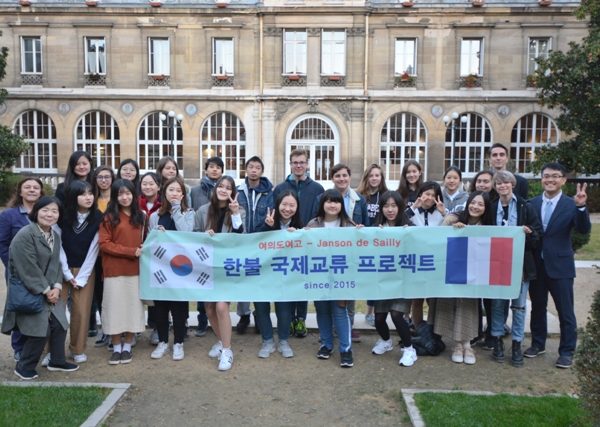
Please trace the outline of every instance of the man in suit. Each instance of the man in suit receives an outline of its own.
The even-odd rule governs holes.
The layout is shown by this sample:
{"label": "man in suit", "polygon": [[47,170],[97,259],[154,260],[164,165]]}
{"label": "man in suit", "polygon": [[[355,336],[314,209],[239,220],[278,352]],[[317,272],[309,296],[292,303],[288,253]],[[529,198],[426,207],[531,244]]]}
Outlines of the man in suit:
{"label": "man in suit", "polygon": [[572,199],[562,193],[562,188],[566,181],[566,169],[560,163],[548,163],[541,169],[543,194],[534,198],[531,202],[535,210],[540,216],[543,228],[542,244],[535,252],[537,279],[532,282],[529,290],[532,307],[530,324],[533,344],[524,352],[524,356],[532,358],[544,353],[547,334],[547,312],[548,292],[552,297],[558,312],[560,327],[560,334],[559,356],[556,362],[557,368],[568,368],[572,366],[577,337],[574,307],[573,286],[575,274],[574,253],[572,247],[571,233],[573,229],[585,235],[591,231],[591,223],[586,205],[587,197],[586,190],[587,184],[577,184],[577,193]]}

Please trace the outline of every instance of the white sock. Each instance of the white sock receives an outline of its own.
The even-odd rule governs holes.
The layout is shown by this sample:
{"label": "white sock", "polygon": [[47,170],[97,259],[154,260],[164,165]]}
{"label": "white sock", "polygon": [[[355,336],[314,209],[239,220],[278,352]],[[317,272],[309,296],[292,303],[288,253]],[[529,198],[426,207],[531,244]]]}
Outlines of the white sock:
{"label": "white sock", "polygon": [[126,351],[131,352],[132,347],[131,343],[124,343],[123,346],[123,351]]}
{"label": "white sock", "polygon": [[113,351],[116,353],[121,353],[122,351],[122,344],[114,344],[113,347]]}

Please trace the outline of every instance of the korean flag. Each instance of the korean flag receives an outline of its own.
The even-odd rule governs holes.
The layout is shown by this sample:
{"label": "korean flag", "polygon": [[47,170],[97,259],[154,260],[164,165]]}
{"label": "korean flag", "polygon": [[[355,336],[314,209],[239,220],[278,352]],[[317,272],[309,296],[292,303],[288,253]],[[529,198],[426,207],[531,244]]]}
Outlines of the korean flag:
{"label": "korean flag", "polygon": [[198,289],[213,289],[213,247],[210,245],[188,244],[168,243],[156,243],[151,249],[152,254],[150,263],[151,273],[151,280],[150,287],[155,288],[175,288]]}

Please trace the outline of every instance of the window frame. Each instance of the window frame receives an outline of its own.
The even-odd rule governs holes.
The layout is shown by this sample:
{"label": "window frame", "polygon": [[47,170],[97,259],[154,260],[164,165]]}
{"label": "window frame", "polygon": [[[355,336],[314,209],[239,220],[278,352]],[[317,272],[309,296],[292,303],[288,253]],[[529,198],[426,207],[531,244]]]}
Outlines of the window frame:
{"label": "window frame", "polygon": [[[106,75],[108,62],[107,47],[106,37],[102,36],[84,36],[84,75]],[[92,40],[102,40],[104,45],[104,50],[100,52],[97,48],[95,52],[93,52],[96,56],[95,60],[94,69],[91,69],[90,64],[90,54],[93,53],[88,50],[88,41]],[[102,57],[104,60],[104,71],[99,71],[102,65]]]}
{"label": "window frame", "polygon": [[[209,158],[215,156],[220,157],[224,163],[224,169],[223,174],[231,176],[238,183],[242,181],[245,177],[245,168],[247,139],[247,131],[240,117],[230,111],[222,110],[210,114],[202,124],[200,128],[199,142],[200,146],[200,157],[199,162],[201,171],[205,161]],[[235,134],[235,138],[230,137]]]}
{"label": "window frame", "polygon": [[[13,132],[18,135],[22,136],[30,145],[29,150],[21,155],[17,160],[13,169],[16,172],[49,173],[56,173],[58,170],[57,165],[58,161],[57,154],[57,145],[56,127],[51,117],[46,113],[40,110],[34,109],[28,109],[19,114],[13,125]],[[33,161],[35,167],[24,167],[22,162],[25,162],[26,156],[30,158],[29,162]],[[31,124],[23,123],[23,117],[32,112]],[[31,138],[28,137],[26,132],[22,132],[26,127],[30,127],[33,134]],[[48,167],[40,167],[41,161],[47,157],[47,161]],[[40,132],[48,135],[48,138],[40,137]],[[39,153],[45,149],[47,150],[46,155]],[[45,120],[47,123],[40,123]]]}
{"label": "window frame", "polygon": [[[170,76],[171,72],[171,45],[169,37],[150,36],[148,39],[148,76],[158,76],[162,75],[166,76]],[[155,52],[154,45],[156,41],[166,42],[166,53],[159,50],[159,52]],[[161,70],[156,71],[157,65],[156,67],[157,56],[159,57],[158,60]],[[166,55],[166,58],[161,58],[160,55]],[[162,71],[162,67],[166,67],[166,70]]]}
{"label": "window frame", "polygon": [[[284,29],[283,34],[283,65],[282,75],[289,75],[294,74],[301,75],[307,75],[308,49],[308,33],[306,29]],[[287,41],[286,36],[291,33],[298,34],[303,34],[305,40],[300,40],[296,39]],[[292,50],[291,55],[294,61],[293,72],[288,67],[288,49]],[[302,45],[304,48],[304,52],[302,52]],[[299,68],[298,63],[302,63]]]}
{"label": "window frame", "polygon": [[[394,72],[395,76],[402,76],[406,71],[409,76],[415,76],[418,74],[417,67],[418,43],[418,39],[415,37],[396,37],[394,41]],[[412,64],[412,69],[409,73],[408,68],[403,70],[399,69],[402,67],[399,64],[399,58],[398,43],[401,42],[413,42],[412,63],[408,65],[409,68]],[[402,56],[407,57],[411,54],[404,53]]]}
{"label": "window frame", "polygon": [[[95,164],[108,166],[115,170],[118,169],[120,162],[120,130],[118,124],[113,116],[106,112],[101,110],[90,110],[83,114],[77,121],[74,130],[74,149],[88,152],[93,157]],[[91,136],[96,136],[96,138],[86,138],[87,133]],[[81,137],[78,136],[81,131]]]}
{"label": "window frame", "polygon": [[183,135],[183,130],[180,122],[175,121],[175,133],[173,134],[174,152],[171,152],[171,134],[173,130],[169,125],[169,121],[160,121],[160,114],[164,114],[168,118],[168,111],[154,110],[145,115],[142,119],[136,131],[136,144],[137,160],[140,167],[140,174],[148,172],[154,172],[160,158],[167,156],[173,157],[177,163],[181,175],[183,176],[183,158],[184,154]]}
{"label": "window frame", "polygon": [[[21,74],[38,75],[43,73],[43,53],[41,36],[20,36],[21,58]],[[30,53],[26,50],[25,41],[27,40],[35,40],[38,42],[33,44],[33,49]],[[34,70],[32,71],[26,71],[27,62],[27,58],[30,54],[32,57],[32,63]],[[36,46],[38,49],[36,52]]]}
{"label": "window frame", "polygon": [[[535,60],[542,57],[545,59],[547,59],[552,49],[552,37],[548,36],[541,36],[539,37],[529,37],[527,47],[527,74],[533,74],[537,70],[539,66]],[[539,47],[539,42],[544,41],[548,42],[545,54],[540,54]],[[536,55],[532,57],[531,52],[531,45],[533,41],[537,42],[536,45]],[[533,66],[533,69],[530,68]]]}
{"label": "window frame", "polygon": [[[529,178],[535,176],[531,172],[527,172],[527,167],[531,162],[535,160],[535,150],[549,146],[556,146],[560,141],[560,131],[556,123],[552,117],[547,114],[539,112],[531,112],[520,117],[515,123],[511,131],[510,151],[511,155],[511,161],[515,163],[515,172]],[[546,126],[539,126],[540,119],[547,121]],[[548,136],[544,142],[540,138],[545,131]],[[529,152],[528,158],[520,155],[522,151]],[[526,121],[531,118],[531,125]],[[521,136],[524,136],[524,142],[521,141]]]}
{"label": "window frame", "polygon": [[[478,171],[486,169],[486,156],[490,148],[494,141],[493,134],[493,130],[489,121],[482,115],[478,113],[470,111],[466,111],[459,114],[458,118],[454,120],[455,126],[455,138],[454,145],[455,147],[454,160],[455,165],[459,167],[463,173],[463,178],[469,178],[474,176]],[[446,127],[444,142],[444,170],[451,166],[452,136],[452,121]],[[461,116],[467,116],[467,121],[464,123],[461,122]],[[461,158],[461,152],[465,154]]]}
{"label": "window frame", "polygon": [[[322,76],[329,76],[333,75],[346,76],[347,38],[346,29],[322,29],[321,36],[321,59],[320,70]],[[336,32],[343,34],[343,40],[335,40],[335,36]],[[332,33],[334,36],[333,40],[326,40],[326,34]],[[343,46],[343,52],[335,52],[335,46]],[[332,64],[330,69],[326,69],[326,64],[329,65],[328,62]],[[326,55],[334,56],[326,61]],[[337,54],[341,59],[339,62],[335,59]],[[336,66],[340,63],[341,61],[341,66]]]}
{"label": "window frame", "polygon": [[[224,75],[231,76],[235,76],[235,42],[233,37],[212,37],[212,61],[211,72],[212,76],[219,76]],[[225,52],[223,54],[219,48],[220,44],[227,42],[230,44],[230,53]],[[231,70],[227,70],[227,55],[230,55],[230,64]],[[218,67],[225,66],[225,69],[221,70]]]}
{"label": "window frame", "polygon": [[[423,120],[416,114],[406,111],[400,111],[389,116],[381,127],[379,141],[379,163],[382,167],[384,171],[388,187],[397,187],[401,178],[401,171],[407,160],[414,160],[420,163],[426,177],[428,152],[428,131]],[[400,150],[400,156],[392,158],[391,153],[396,149]],[[417,155],[411,156],[406,155],[409,151],[414,151]],[[397,122],[400,121],[400,126],[393,126],[392,120]],[[393,140],[392,134],[400,136],[399,140]],[[385,151],[385,159],[381,156]],[[411,133],[414,133],[414,138],[411,138]]]}
{"label": "window frame", "polygon": [[[475,75],[481,78],[484,74],[484,65],[485,41],[483,37],[462,37],[460,41],[460,51],[459,72],[459,76],[464,77],[470,75]],[[479,47],[478,51],[474,51],[472,47],[473,42],[479,42]],[[473,72],[472,64],[476,61],[478,61],[477,71]],[[467,53],[465,51],[465,44],[469,44]]]}

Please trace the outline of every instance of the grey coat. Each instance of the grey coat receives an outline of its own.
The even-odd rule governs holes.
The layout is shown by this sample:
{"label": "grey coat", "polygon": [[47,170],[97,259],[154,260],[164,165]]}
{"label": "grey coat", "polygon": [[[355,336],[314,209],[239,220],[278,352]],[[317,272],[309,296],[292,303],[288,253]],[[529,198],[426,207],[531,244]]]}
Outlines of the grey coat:
{"label": "grey coat", "polygon": [[[58,284],[62,283],[62,271],[60,261],[60,252],[61,242],[60,237],[54,230],[54,247],[52,252],[36,223],[32,223],[22,228],[15,236],[10,246],[9,253],[9,276],[13,275],[21,279],[30,292],[37,294],[42,293]],[[46,301],[43,312],[35,314],[27,314],[11,312],[5,309],[3,314],[2,333],[7,334],[16,329],[26,336],[41,337],[47,337],[50,312],[53,313],[65,331],[68,327],[64,301],[60,299],[55,306]]]}
{"label": "grey coat", "polygon": [[[196,211],[194,219],[194,224],[193,231],[200,232],[206,231],[206,227],[208,222],[208,211],[211,203],[207,203],[202,206]],[[245,218],[246,214],[244,209],[241,207],[239,208],[242,224],[245,222]],[[224,223],[222,227],[221,233],[227,233],[231,232],[228,226]],[[245,228],[242,232],[246,232]]]}

